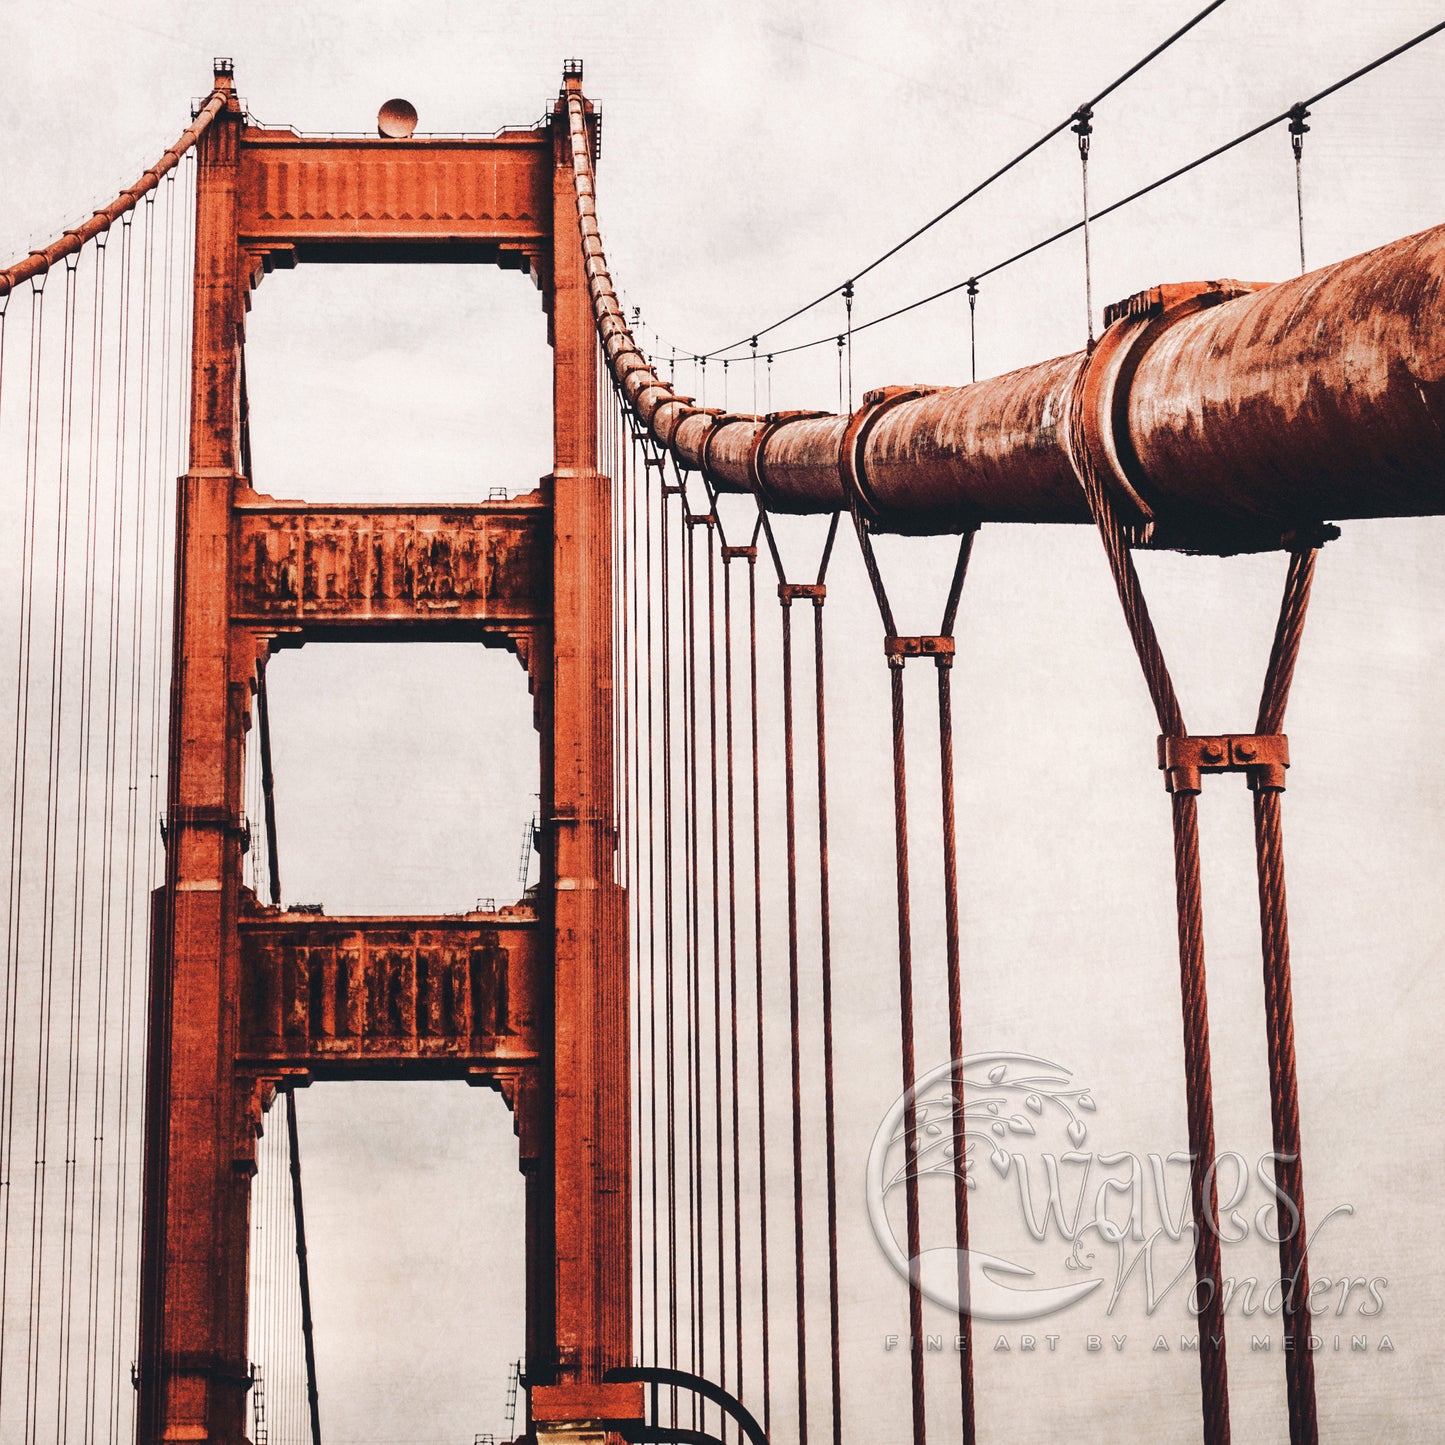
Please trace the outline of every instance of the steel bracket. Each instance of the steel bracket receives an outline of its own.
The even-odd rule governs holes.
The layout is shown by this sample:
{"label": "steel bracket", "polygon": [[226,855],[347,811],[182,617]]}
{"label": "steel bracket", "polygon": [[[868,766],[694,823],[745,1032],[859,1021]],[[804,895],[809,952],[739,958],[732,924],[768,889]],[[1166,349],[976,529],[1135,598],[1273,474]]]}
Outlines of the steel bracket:
{"label": "steel bracket", "polygon": [[909,657],[932,657],[939,667],[951,667],[955,653],[955,639],[950,636],[933,635],[929,636],[887,636],[884,641],[885,653],[889,667],[902,668]]}
{"label": "steel bracket", "polygon": [[785,606],[796,600],[812,600],[817,606],[821,606],[827,594],[826,586],[820,583],[808,584],[779,583],[777,591],[779,598]]}
{"label": "steel bracket", "polygon": [[1285,771],[1290,764],[1287,734],[1269,735],[1231,735],[1161,736],[1158,740],[1159,767],[1164,772],[1166,790],[1172,793],[1199,793],[1202,775],[1227,772],[1246,772],[1251,790],[1284,791]]}

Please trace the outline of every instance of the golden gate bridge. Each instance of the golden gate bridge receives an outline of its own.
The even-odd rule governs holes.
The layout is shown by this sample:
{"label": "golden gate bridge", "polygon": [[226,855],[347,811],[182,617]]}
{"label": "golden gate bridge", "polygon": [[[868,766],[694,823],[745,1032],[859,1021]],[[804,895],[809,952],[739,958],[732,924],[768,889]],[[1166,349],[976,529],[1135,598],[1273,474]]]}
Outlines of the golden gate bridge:
{"label": "golden gate bridge", "polygon": [[[1445,28],[1436,24],[1122,199],[1090,200],[1089,163],[1098,107],[1223,5],[1216,0],[935,217],[801,308],[712,352],[645,347],[609,271],[595,197],[601,126],[575,60],[539,124],[483,136],[426,136],[404,101],[383,108],[377,137],[315,136],[253,122],[226,59],[177,143],[115,200],[0,274],[0,456],[5,464],[13,690],[0,1127],[0,1430],[7,1439],[322,1441],[325,1387],[315,1361],[296,1091],[325,1079],[457,1079],[499,1091],[513,1113],[526,1195],[527,1319],[518,1440],[844,1440],[848,1352],[848,1258],[839,1252],[835,1018],[845,990],[895,1030],[901,1098],[893,1204],[908,1307],[909,1411],[895,1438],[978,1438],[975,1368],[987,1246],[970,1214],[971,1093],[1005,1078],[968,1079],[968,942],[960,898],[953,682],[969,668],[958,633],[981,529],[1048,523],[1096,531],[1151,708],[1172,832],[1183,1074],[1154,1080],[1183,1098],[1201,1435],[1230,1439],[1229,1350],[1245,1337],[1226,1319],[1198,800],[1233,772],[1252,794],[1281,1307],[1283,1408],[1292,1442],[1330,1434],[1318,1408],[1281,814],[1291,756],[1285,716],[1320,550],[1359,520],[1439,514],[1441,365],[1434,333],[1445,251],[1439,227],[1310,272],[1301,172],[1315,110]],[[458,263],[517,269],[540,290],[553,357],[553,468],[535,490],[482,502],[369,505],[276,500],[252,471],[244,340],[269,273],[311,263]],[[512,653],[528,678],[541,765],[537,883],[461,915],[330,915],[284,896],[266,680],[268,658],[309,642],[464,641]],[[1161,284],[1096,309],[1089,258],[1093,224],[1266,132],[1288,137],[1295,166],[1300,276],[1272,283]],[[963,385],[853,388],[854,336],[950,295],[976,302],[982,281],[1044,248],[1081,248],[1085,345],[1076,353]],[[1211,559],[1279,553],[1283,588],[1256,710],[1220,734],[1190,730],[1134,558],[1158,550]],[[873,666],[887,676],[894,959],[840,971],[832,861],[862,840],[835,822],[841,777],[827,750],[840,639],[845,675]],[[1079,219],[913,303],[854,319],[859,281],[1054,140],[1070,136],[1079,158]],[[799,348],[836,356],[836,411],[772,410],[772,363]],[[916,1038],[919,971],[942,967],[949,1055],[942,1092],[924,1097]],[[861,566],[882,649],[826,626],[834,559],[850,548]],[[899,625],[911,546],[950,537],[951,565],[922,629]],[[943,1277],[925,1281],[928,1174],[948,1183]],[[844,328],[783,348],[776,329],[841,301]],[[925,1299],[950,1301],[955,1350],[930,1360]],[[941,960],[916,947],[923,897],[940,905]],[[771,987],[786,999],[787,1047],[768,1046]],[[778,658],[760,659],[763,609],[776,596]],[[805,559],[786,526],[813,517]],[[759,699],[775,665],[779,713]]]}

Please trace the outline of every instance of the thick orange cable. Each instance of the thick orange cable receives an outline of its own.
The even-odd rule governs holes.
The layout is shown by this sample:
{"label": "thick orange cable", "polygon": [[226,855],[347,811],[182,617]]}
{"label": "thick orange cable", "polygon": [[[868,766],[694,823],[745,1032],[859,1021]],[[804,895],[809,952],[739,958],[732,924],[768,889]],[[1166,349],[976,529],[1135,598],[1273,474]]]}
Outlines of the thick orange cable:
{"label": "thick orange cable", "polygon": [[820,961],[824,1067],[825,1161],[829,1275],[830,1377],[832,1436],[834,1445],[842,1445],[841,1340],[838,1253],[836,1114],[834,1059],[831,900],[829,862],[823,597],[814,598],[815,723],[818,812],[820,919]]}
{"label": "thick orange cable", "polygon": [[[1215,1143],[1196,793],[1171,790],[1178,942],[1186,1082],[1186,1109],[1190,1156],[1190,1191],[1195,1251],[1195,1306],[1200,1329],[1201,1402],[1205,1445],[1228,1445],[1230,1434],[1227,1367],[1215,1165]],[[1071,452],[1100,537],[1162,735],[1182,738],[1188,731],[1134,565],[1128,539],[1092,454],[1084,423],[1083,386],[1089,374],[1086,366],[1076,387],[1070,421]]]}
{"label": "thick orange cable", "polygon": [[[1273,1155],[1283,1318],[1290,1347],[1284,1352],[1291,1445],[1314,1445],[1318,1438],[1302,1159],[1301,1128],[1292,1004],[1291,969],[1281,818],[1282,789],[1270,785],[1263,773],[1252,774],[1271,1101]],[[1291,554],[1284,596],[1263,690],[1256,730],[1261,734],[1280,733],[1299,649],[1317,553],[1312,549]]]}
{"label": "thick orange cable", "polygon": [[759,737],[758,639],[756,593],[756,548],[748,558],[749,665],[751,745],[751,784],[756,1047],[758,1110],[760,1275],[763,1417],[764,1433],[771,1433],[770,1303],[768,1257],[766,1112],[764,1026],[761,830]]}
{"label": "thick orange cable", "polygon": [[[789,989],[796,1329],[799,1445],[806,1445],[808,1428],[806,1299],[801,1108],[801,1020],[800,1013],[796,789],[792,617],[791,604],[797,589],[787,582],[784,566],[767,514],[760,509],[758,518],[777,573],[781,620]],[[828,914],[825,758],[821,731],[818,736],[819,755],[821,870],[825,988],[825,1115],[827,1131],[829,1221],[830,1346],[834,1400],[839,1399],[841,1390],[838,1368],[835,1159],[832,1110],[830,937]],[[807,590],[815,604],[815,680],[822,684],[821,607],[825,595],[824,582],[838,527],[838,514],[834,514],[827,533],[815,584]],[[840,1428],[835,1408],[834,1432]]]}
{"label": "thick orange cable", "polygon": [[733,1232],[734,1242],[734,1302],[736,1395],[741,1399],[744,1387],[743,1310],[739,1032],[738,993],[736,811],[734,718],[734,681],[732,624],[731,549],[723,546],[724,673],[727,871],[728,961],[731,1020],[730,1038]]}
{"label": "thick orange cable", "polygon": [[229,91],[213,90],[190,125],[154,166],[145,171],[135,184],[120,193],[116,199],[94,212],[90,218],[46,246],[30,252],[27,257],[0,271],[0,296],[7,294],[23,281],[42,275],[59,260],[79,252],[86,242],[106,230],[118,219],[132,210],[141,199],[156,188],[162,178],[176,166],[181,158],[199,139],[226,104]]}
{"label": "thick orange cable", "polygon": [[710,796],[710,838],[713,992],[715,1196],[716,1222],[719,1385],[727,1387],[728,1348],[726,1281],[725,1168],[723,1087],[721,909],[719,843],[718,669],[717,664],[716,563],[718,527],[713,513],[707,527],[708,719]]}

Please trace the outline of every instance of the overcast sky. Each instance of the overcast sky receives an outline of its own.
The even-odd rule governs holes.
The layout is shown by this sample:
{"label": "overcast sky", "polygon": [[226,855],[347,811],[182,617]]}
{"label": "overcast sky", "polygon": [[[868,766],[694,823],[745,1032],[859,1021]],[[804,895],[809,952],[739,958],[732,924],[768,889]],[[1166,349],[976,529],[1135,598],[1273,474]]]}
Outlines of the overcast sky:
{"label": "overcast sky", "polygon": [[[255,118],[308,130],[369,130],[385,98],[410,98],[426,131],[529,125],[555,96],[563,57],[586,58],[586,90],[605,110],[598,207],[614,279],[662,357],[734,342],[848,275],[1092,94],[1198,8],[1190,1],[969,0],[966,4],[274,4],[0,4],[0,252],[8,259],[50,239],[133,180],[179,132],[223,53]],[[1318,1387],[1329,1439],[1433,1440],[1445,1368],[1435,1309],[1442,1254],[1435,1055],[1441,1003],[1442,618],[1439,520],[1354,524],[1324,553],[1288,725],[1295,762],[1285,811],[1308,1204],[1313,1219],[1345,1204],[1311,1253],[1314,1276],[1385,1279],[1382,1314],[1330,1318]],[[1167,803],[1154,766],[1154,724],[1096,539],[1083,529],[985,530],[959,618],[958,722],[967,1048],[1045,1057],[1094,1093],[1091,1148],[1161,1155],[1186,1147]],[[501,1426],[507,1362],[522,1353],[521,1216],[510,1120],[496,1097],[449,1086],[314,1086],[296,1100],[307,1173],[323,1425],[328,1445],[460,1445]],[[247,333],[257,489],[280,497],[461,500],[530,487],[549,467],[549,359],[538,293],[515,272],[315,268],[273,275],[257,291]],[[454,911],[511,891],[537,767],[523,676],[509,656],[441,648],[315,649],[284,655],[272,669],[281,842],[288,896],[339,912]],[[906,1438],[905,1290],[870,1234],[864,1199],[867,1152],[899,1088],[885,689],[876,616],[846,536],[830,579],[837,967],[841,975],[839,1140],[847,1437],[858,1442]],[[1441,17],[1432,4],[1233,1],[1099,108],[1090,166],[1095,203],[1108,201],[1328,84]],[[1147,1316],[1136,1279],[1111,1315],[1102,1289],[1057,1320],[1058,1349],[1023,1352],[1018,1325],[983,1330],[976,1367],[982,1439],[1195,1440],[1198,1372],[1192,1356],[1150,1349],[1190,1324],[1175,1295]],[[1445,219],[1439,40],[1318,107],[1306,145],[1303,198],[1312,267]],[[1278,129],[1096,228],[1095,307],[1160,280],[1287,277],[1299,265],[1289,139]],[[1270,1139],[1247,792],[1221,779],[1202,802],[1219,1147],[1257,1161]],[[1249,726],[1274,618],[1282,559],[1156,558],[1140,566],[1196,732]],[[1067,135],[858,287],[860,321],[970,275],[1078,216],[1077,156]],[[980,375],[1077,349],[1085,332],[1081,255],[1069,241],[985,283],[977,313]],[[968,379],[967,307],[957,296],[871,332],[854,349],[855,386]],[[916,745],[920,1067],[947,1061],[930,739]],[[1277,1323],[1230,1317],[1230,1368],[1238,1439],[1287,1440]],[[974,1236],[1059,1284],[1067,1248],[1027,1241],[1012,1183],[980,1179]],[[906,614],[928,617],[946,585],[946,549],[925,542],[887,551]],[[770,399],[777,408],[836,404],[835,357],[824,349],[775,365]],[[785,1068],[786,982],[776,949],[770,967],[770,1067]],[[955,1375],[946,1352],[930,1364],[931,1419],[948,1440]],[[1268,1279],[1273,1249],[1252,1231],[1226,1269]],[[777,336],[778,346],[838,329],[837,302]],[[787,1349],[776,1346],[777,1420],[790,1420]],[[814,555],[818,523],[786,529],[790,557]],[[750,408],[754,374],[735,366],[728,402]],[[809,1146],[809,1208],[820,1225],[821,1159]],[[788,1183],[783,1149],[769,1170],[780,1218]],[[786,1340],[791,1299],[777,1287],[774,1340]],[[786,1224],[773,1238],[773,1268],[786,1280]],[[775,662],[768,661],[766,726],[777,719]],[[909,698],[926,724],[931,680]],[[1273,1329],[1273,1350],[1250,1352],[1250,1335]]]}

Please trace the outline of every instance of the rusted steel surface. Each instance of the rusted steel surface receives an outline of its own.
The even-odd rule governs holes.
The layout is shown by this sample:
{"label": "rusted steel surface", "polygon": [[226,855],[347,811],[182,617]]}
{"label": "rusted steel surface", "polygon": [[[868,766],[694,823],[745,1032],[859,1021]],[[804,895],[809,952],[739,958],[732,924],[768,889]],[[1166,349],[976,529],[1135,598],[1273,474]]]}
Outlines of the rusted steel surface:
{"label": "rusted steel surface", "polygon": [[[1282,536],[1335,519],[1434,514],[1445,509],[1445,348],[1437,324],[1445,266],[1445,227],[1439,227],[1276,286],[1215,282],[1157,288],[1115,308],[1097,349],[1051,360],[962,388],[916,388],[869,422],[853,463],[863,509],[881,530],[953,532],[983,522],[1090,522],[1069,438],[1075,410],[1082,407],[1090,449],[1114,483],[1137,542],[1213,552],[1277,546]],[[615,382],[655,441],[722,491],[752,491],[775,512],[827,512],[846,504],[839,467],[845,419],[819,414],[727,415],[706,412],[672,390],[639,351],[606,269],[580,108],[572,116],[576,202],[598,331]]]}
{"label": "rusted steel surface", "polygon": [[1128,392],[1126,427],[1144,477],[1166,481],[1170,499],[1251,516],[1318,518],[1429,515],[1445,509],[1445,328],[1441,327],[1445,263],[1445,227],[1437,227],[1236,301],[1179,319],[1149,341]]}
{"label": "rusted steel surface", "polygon": [[468,627],[542,621],[549,613],[550,512],[539,493],[507,501],[449,507],[370,505],[319,505],[263,499],[238,503],[233,512],[233,619],[264,629],[301,629],[303,636],[348,633],[391,626]]}
{"label": "rusted steel surface", "polygon": [[78,253],[87,242],[103,232],[130,210],[148,193],[154,190],[165,175],[174,169],[184,155],[200,138],[227,103],[227,94],[218,88],[213,91],[200,108],[194,120],[171,148],[132,185],[78,226],[67,230],[55,241],[30,253],[27,257],[0,272],[0,296],[6,295],[23,281],[42,274],[65,256]]}
{"label": "rusted steel surface", "polygon": [[239,240],[244,250],[271,253],[282,267],[299,260],[396,260],[417,259],[489,261],[534,272],[548,250],[551,228],[552,141],[550,128],[510,131],[485,139],[308,137],[287,130],[246,127],[241,141]]}
{"label": "rusted steel surface", "polygon": [[514,1063],[538,1057],[537,1019],[543,982],[541,926],[533,910],[518,906],[495,913],[437,917],[329,917],[258,908],[240,921],[242,990],[241,1057],[248,1065],[265,1062],[304,1065],[312,1074],[354,1077],[396,1071],[394,1066],[429,1061],[443,1074],[465,1074],[490,1061]]}
{"label": "rusted steel surface", "polygon": [[546,1212],[535,1234],[529,1224],[529,1293],[537,1309],[529,1313],[527,1351],[530,1408],[537,1418],[578,1424],[613,1413],[613,1388],[602,1383],[607,1371],[630,1360],[632,1354],[630,1039],[625,893],[617,884],[616,803],[614,789],[611,479],[598,471],[596,339],[588,272],[575,206],[572,117],[576,116],[589,157],[595,149],[595,118],[582,94],[579,62],[564,71],[564,90],[551,117],[553,424],[554,467],[548,482],[553,510],[553,640],[545,689],[552,710],[542,764],[542,798],[549,848],[542,879],[554,929],[551,1179],[528,1178],[528,1208]]}
{"label": "rusted steel surface", "polygon": [[[514,1111],[526,1198],[528,1399],[552,1422],[640,1416],[640,1392],[603,1384],[631,1350],[629,1016],[624,892],[617,886],[611,669],[611,479],[598,472],[594,321],[574,202],[568,102],[580,99],[580,65],[568,64],[565,98],[539,128],[479,142],[310,140],[246,127],[228,69],[216,77],[223,110],[199,145],[190,470],[180,485],[166,886],[158,896],[149,1031],[139,1441],[241,1439],[247,1387],[247,1212],[256,1141],[274,1093],[323,1074],[462,1078],[499,1087]],[[512,647],[528,669],[539,736],[544,848],[534,907],[457,918],[339,919],[261,909],[241,884],[245,736],[269,651],[316,637],[420,640],[438,633]],[[310,506],[257,495],[246,472],[240,363],[249,278],[307,259],[438,261],[465,259],[527,265],[543,287],[554,353],[554,464],[537,495],[471,506]]]}
{"label": "rusted steel surface", "polygon": [[174,635],[171,673],[165,886],[159,897],[153,940],[148,1038],[136,1434],[141,1445],[177,1440],[229,1442],[243,1439],[249,1375],[247,1320],[249,1206],[255,1137],[232,1064],[237,1048],[239,949],[235,926],[242,870],[243,747],[256,657],[250,641],[229,624],[227,595],[232,502],[241,484],[238,335],[244,306],[236,231],[236,171],[242,116],[228,69],[216,71],[216,88],[225,103],[198,143],[189,468],[178,481]]}

